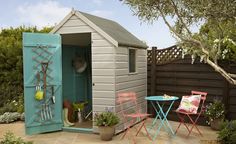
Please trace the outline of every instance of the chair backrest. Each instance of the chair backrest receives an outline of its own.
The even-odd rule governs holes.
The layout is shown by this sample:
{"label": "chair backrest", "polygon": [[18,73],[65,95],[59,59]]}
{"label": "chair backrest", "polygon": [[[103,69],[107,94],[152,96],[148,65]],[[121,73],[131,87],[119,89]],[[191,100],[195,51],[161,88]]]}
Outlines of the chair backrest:
{"label": "chair backrest", "polygon": [[[207,92],[195,91],[191,91],[191,94],[194,95],[201,95],[201,100],[199,105],[200,111],[203,111],[205,108],[205,102],[207,94]],[[199,109],[198,108],[198,110],[199,110]]]}
{"label": "chair backrest", "polygon": [[127,107],[125,107],[126,102],[128,105],[129,103],[129,107],[133,107],[133,108],[135,111],[136,112],[138,111],[138,107],[137,102],[136,93],[132,92],[124,92],[122,93],[118,93],[118,97],[117,101],[120,105],[122,114],[124,115],[127,114]]}

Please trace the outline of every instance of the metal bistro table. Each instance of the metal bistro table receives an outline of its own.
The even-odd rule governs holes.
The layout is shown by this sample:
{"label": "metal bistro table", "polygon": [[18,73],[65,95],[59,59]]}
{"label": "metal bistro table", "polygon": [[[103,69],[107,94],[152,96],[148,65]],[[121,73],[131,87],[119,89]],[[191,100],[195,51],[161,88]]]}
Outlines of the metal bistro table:
{"label": "metal bistro table", "polygon": [[[174,96],[169,97],[159,96],[149,96],[144,98],[149,101],[150,101],[154,109],[155,109],[156,115],[155,119],[153,120],[152,127],[151,126],[150,131],[157,123],[157,119],[159,118],[161,122],[158,126],[157,130],[153,138],[153,140],[156,139],[157,136],[160,131],[161,127],[164,126],[164,127],[167,132],[171,132],[172,135],[174,135],[174,133],[171,126],[170,125],[167,119],[167,116],[174,102],[179,99],[178,97]],[[170,104],[166,112],[163,111],[163,108],[165,104],[165,102],[170,102]],[[160,104],[161,102],[162,104],[162,105]]]}

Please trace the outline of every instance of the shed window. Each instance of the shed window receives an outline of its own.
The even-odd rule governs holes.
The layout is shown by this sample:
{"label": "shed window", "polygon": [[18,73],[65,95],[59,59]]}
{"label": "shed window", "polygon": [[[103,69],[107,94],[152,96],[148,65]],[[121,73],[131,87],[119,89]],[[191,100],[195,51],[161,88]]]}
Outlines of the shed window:
{"label": "shed window", "polygon": [[134,49],[129,49],[129,73],[135,73],[136,71],[136,50]]}

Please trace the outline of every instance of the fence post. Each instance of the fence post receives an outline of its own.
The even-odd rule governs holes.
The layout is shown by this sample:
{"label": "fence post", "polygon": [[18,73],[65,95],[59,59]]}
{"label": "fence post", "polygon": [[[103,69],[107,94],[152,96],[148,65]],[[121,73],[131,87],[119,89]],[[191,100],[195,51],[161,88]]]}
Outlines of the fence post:
{"label": "fence post", "polygon": [[151,79],[151,95],[155,95],[156,91],[156,51],[157,47],[152,47],[152,57],[151,72],[151,77],[150,75]]}
{"label": "fence post", "polygon": [[[225,115],[227,119],[230,119],[231,116],[230,111],[230,100],[229,102],[230,98],[230,94],[229,96],[230,88],[230,83],[225,79],[223,80],[224,84],[223,93],[223,98],[222,100],[225,106],[226,115],[225,113]],[[231,70],[231,67],[229,63],[226,67],[223,68],[225,69],[230,72],[231,72],[232,68]]]}
{"label": "fence post", "polygon": [[[152,51],[151,62],[151,71],[150,76],[151,86],[150,91],[151,91],[150,93],[153,97],[156,93],[156,51],[157,47],[152,47]],[[155,117],[156,115],[156,114],[153,107],[152,106],[149,100],[148,103],[148,113],[152,114],[152,117]]]}

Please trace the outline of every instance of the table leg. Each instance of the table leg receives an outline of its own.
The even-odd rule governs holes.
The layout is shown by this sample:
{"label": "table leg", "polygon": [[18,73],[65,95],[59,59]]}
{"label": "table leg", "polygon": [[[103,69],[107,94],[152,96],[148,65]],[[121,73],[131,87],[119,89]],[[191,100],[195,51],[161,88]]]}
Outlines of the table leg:
{"label": "table leg", "polygon": [[152,123],[151,128],[148,130],[151,130],[156,124],[157,120],[160,116],[160,113],[159,115],[160,111],[158,111],[153,101],[151,101],[151,103],[156,113],[156,116]]}
{"label": "table leg", "polygon": [[157,136],[160,131],[160,130],[163,125],[165,129],[168,133],[168,127],[166,126],[169,126],[165,124],[165,121],[168,119],[166,117],[169,111],[169,109],[166,113],[166,115],[163,110],[164,109],[162,109],[164,105],[160,106],[159,102],[157,100],[156,103],[157,104],[159,109],[159,113],[161,113],[156,117],[159,117],[161,124],[159,125],[157,130],[153,138],[153,140],[155,140]]}
{"label": "table leg", "polygon": [[[158,102],[157,100],[157,104],[160,110],[162,115],[163,115],[163,119],[161,121],[161,127],[163,124],[168,133],[168,127],[169,129],[172,134],[173,136],[174,134],[173,130],[169,123],[167,119],[167,116],[174,102],[175,101],[172,101],[168,109],[164,114],[164,112],[162,108]],[[167,124],[164,123],[165,121],[166,123]]]}
{"label": "table leg", "polygon": [[[156,113],[156,116],[152,123],[152,125],[151,130],[155,124],[156,126],[157,119],[160,118],[161,118],[160,111],[161,110],[157,111],[159,110],[157,109],[154,102],[152,100],[151,103]],[[163,108],[163,105],[162,106]]]}
{"label": "table leg", "polygon": [[161,106],[159,102],[157,100],[156,103],[159,109],[159,112],[153,103],[153,106],[154,108],[157,114],[157,115],[153,123],[154,125],[156,122],[158,117],[160,119],[161,123],[158,127],[158,128],[153,138],[153,140],[155,140],[157,136],[160,131],[160,130],[163,125],[165,129],[168,133],[170,132],[173,136],[174,134],[174,132],[167,119],[167,116],[171,108],[174,103],[174,101],[172,101],[166,112],[163,111],[163,107],[164,105]]}

